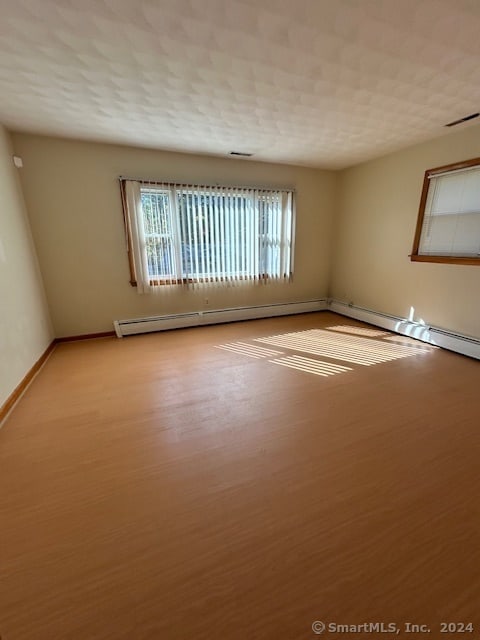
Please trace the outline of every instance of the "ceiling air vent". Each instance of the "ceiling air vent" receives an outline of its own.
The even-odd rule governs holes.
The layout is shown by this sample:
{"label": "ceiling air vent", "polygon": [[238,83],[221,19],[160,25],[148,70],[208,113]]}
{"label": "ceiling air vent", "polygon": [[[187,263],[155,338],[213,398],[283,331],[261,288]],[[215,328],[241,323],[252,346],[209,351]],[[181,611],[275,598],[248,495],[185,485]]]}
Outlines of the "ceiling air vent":
{"label": "ceiling air vent", "polygon": [[228,155],[235,156],[245,157],[249,157],[253,156],[253,153],[241,152],[235,151],[231,151]]}
{"label": "ceiling air vent", "polygon": [[480,114],[480,113],[474,113],[459,119],[451,122],[443,126],[449,127],[452,127],[467,121],[477,118]]}

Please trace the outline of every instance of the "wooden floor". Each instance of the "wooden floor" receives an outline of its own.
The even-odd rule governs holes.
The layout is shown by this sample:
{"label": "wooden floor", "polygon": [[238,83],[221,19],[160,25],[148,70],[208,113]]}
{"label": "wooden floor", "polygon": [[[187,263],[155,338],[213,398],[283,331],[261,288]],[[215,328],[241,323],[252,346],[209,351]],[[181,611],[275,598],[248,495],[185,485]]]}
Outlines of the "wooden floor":
{"label": "wooden floor", "polygon": [[[59,345],[0,432],[0,633],[2,640],[184,640],[298,640],[315,637],[311,623],[359,624],[369,622],[429,624],[431,638],[480,637],[480,362],[445,351],[417,346],[374,330],[349,333],[352,327],[368,327],[328,312],[145,335],[121,340],[114,338]],[[476,634],[440,634],[440,622],[473,622]],[[372,637],[377,634],[342,632],[321,637]]]}

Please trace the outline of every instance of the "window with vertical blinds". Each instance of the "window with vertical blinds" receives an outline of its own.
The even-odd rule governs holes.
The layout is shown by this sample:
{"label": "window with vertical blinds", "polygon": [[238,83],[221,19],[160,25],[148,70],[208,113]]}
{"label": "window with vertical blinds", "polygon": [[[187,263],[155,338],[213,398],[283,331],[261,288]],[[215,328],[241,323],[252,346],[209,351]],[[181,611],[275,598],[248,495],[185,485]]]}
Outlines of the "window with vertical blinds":
{"label": "window with vertical blinds", "polygon": [[418,223],[412,259],[417,260],[441,262],[454,262],[470,264],[480,264],[480,158],[437,169],[433,169],[426,172]]}
{"label": "window with vertical blinds", "polygon": [[126,180],[122,182],[126,217],[135,281],[143,292],[162,285],[174,285],[202,283],[218,284],[245,281],[257,282],[289,279],[293,272],[294,193],[290,190],[264,190],[251,188],[196,186],[162,183],[144,183]]}

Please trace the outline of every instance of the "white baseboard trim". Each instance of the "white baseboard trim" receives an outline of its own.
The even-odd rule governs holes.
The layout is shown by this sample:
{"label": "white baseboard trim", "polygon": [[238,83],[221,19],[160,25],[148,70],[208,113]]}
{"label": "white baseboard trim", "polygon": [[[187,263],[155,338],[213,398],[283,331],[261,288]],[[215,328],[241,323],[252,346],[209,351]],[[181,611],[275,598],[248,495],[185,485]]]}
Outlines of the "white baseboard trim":
{"label": "white baseboard trim", "polygon": [[400,334],[474,358],[480,359],[480,339],[460,334],[444,329],[413,322],[406,319],[355,306],[338,300],[329,300],[328,308],[333,312],[365,322]]}
{"label": "white baseboard trim", "polygon": [[264,318],[327,310],[327,299],[318,299],[292,303],[279,303],[267,305],[233,308],[185,313],[114,321],[114,326],[117,337],[121,338],[125,336],[185,327],[190,327]]}

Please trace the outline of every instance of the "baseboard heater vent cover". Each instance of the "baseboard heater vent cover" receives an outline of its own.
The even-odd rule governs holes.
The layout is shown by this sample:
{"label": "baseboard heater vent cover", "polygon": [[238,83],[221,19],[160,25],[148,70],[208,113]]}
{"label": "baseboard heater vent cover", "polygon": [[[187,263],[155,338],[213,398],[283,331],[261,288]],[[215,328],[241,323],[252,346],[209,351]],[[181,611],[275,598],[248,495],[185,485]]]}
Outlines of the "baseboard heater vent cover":
{"label": "baseboard heater vent cover", "polygon": [[117,337],[153,332],[171,329],[255,319],[327,310],[327,303],[325,299],[318,299],[300,302],[272,304],[268,305],[232,308],[183,313],[141,318],[114,321],[114,326]]}
{"label": "baseboard heater vent cover", "polygon": [[329,300],[328,307],[333,312],[365,322],[394,332],[403,335],[477,359],[480,359],[480,339],[474,337],[456,333],[449,330],[420,323],[357,306],[338,300]]}

